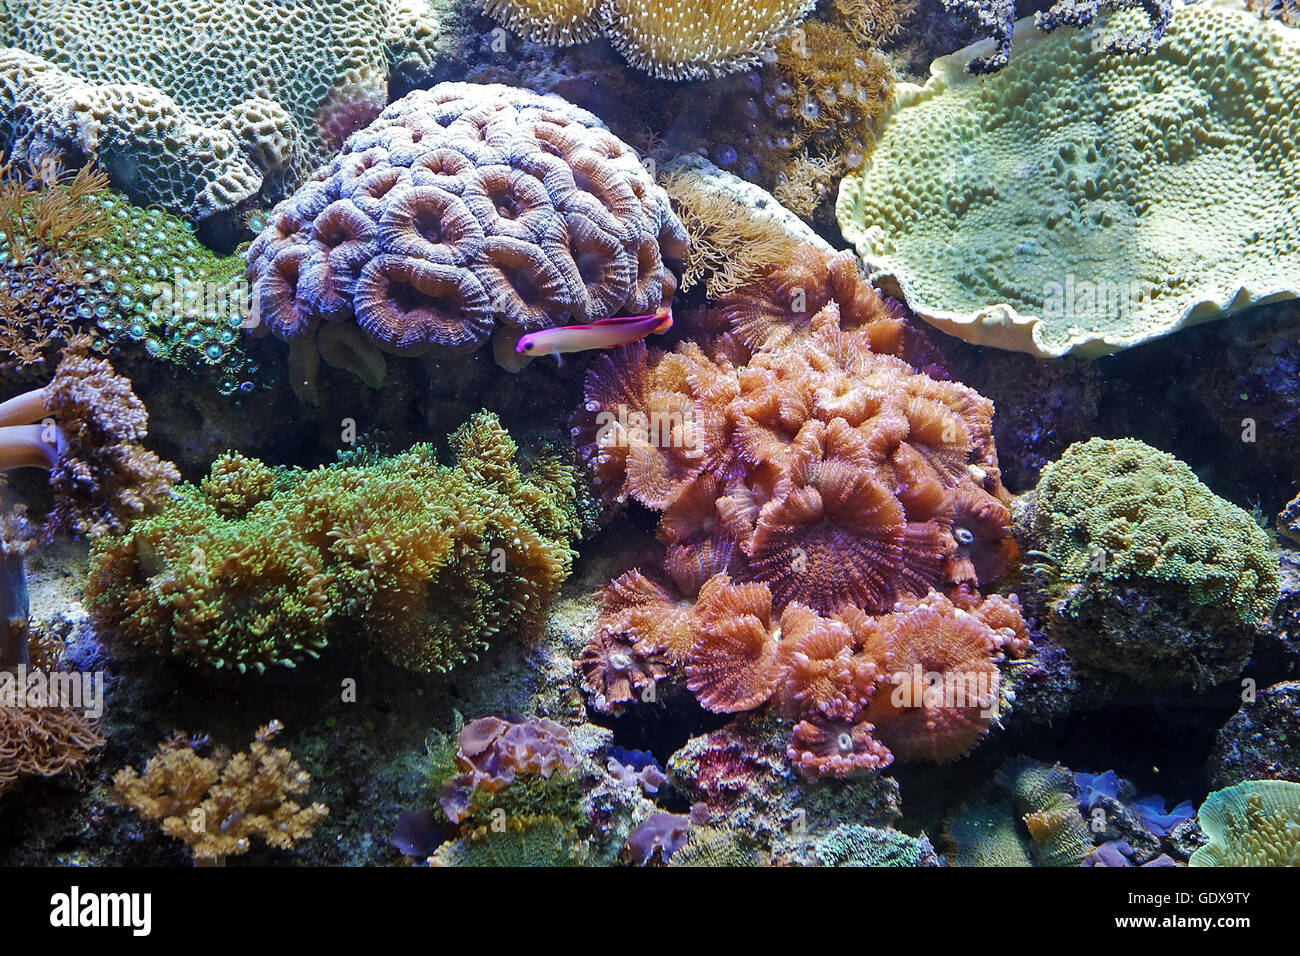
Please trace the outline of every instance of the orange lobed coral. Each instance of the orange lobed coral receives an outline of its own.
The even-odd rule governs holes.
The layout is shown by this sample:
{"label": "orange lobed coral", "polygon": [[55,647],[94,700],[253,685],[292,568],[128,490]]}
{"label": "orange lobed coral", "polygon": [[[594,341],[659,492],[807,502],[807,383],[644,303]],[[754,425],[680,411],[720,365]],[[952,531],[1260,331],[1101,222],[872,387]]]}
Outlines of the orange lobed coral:
{"label": "orange lobed coral", "polygon": [[585,406],[573,424],[580,451],[604,493],[663,510],[658,531],[671,584],[632,570],[607,586],[590,659],[616,633],[625,648],[658,652],[705,708],[722,714],[753,709],[768,701],[799,722],[790,743],[790,760],[807,776],[846,775],[901,759],[946,760],[971,750],[996,718],[998,663],[1028,650],[1027,631],[1016,598],[982,597],[977,590],[998,577],[1015,555],[992,435],[992,403],[926,363],[926,343],[860,275],[851,257],[805,248],[789,264],[727,299],[697,325],[709,336],[664,355],[639,344],[599,358],[587,376]]}
{"label": "orange lobed coral", "polygon": [[720,314],[728,331],[664,354],[637,344],[599,358],[587,375],[584,408],[573,425],[581,453],[605,495],[664,511],[658,534],[679,564],[697,558],[718,571],[735,570],[735,560],[721,566],[719,555],[739,551],[742,579],[764,581],[780,609],[796,601],[826,614],[850,603],[883,613],[901,596],[925,594],[932,586],[984,585],[999,575],[1013,554],[1006,503],[992,438],[992,403],[965,386],[920,372],[905,359],[924,362],[924,343],[906,324],[899,309],[882,298],[859,274],[850,256],[807,248],[787,266],[725,300]]}

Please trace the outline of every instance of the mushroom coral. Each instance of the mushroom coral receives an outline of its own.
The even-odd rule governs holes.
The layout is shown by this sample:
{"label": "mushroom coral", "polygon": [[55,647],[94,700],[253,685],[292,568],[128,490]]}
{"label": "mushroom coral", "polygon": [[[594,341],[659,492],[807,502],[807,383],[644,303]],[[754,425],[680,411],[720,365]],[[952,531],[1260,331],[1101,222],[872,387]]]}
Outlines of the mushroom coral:
{"label": "mushroom coral", "polygon": [[[264,495],[268,485],[261,462],[223,458],[203,486],[185,486],[160,514],[137,523],[128,535],[103,539],[94,547],[88,590],[92,612],[101,627],[166,656],[177,656],[203,667],[261,671],[274,664],[290,666],[315,655],[338,632],[366,634],[395,664],[414,670],[443,671],[474,657],[500,632],[530,639],[542,629],[547,606],[571,568],[570,544],[581,533],[572,470],[557,461],[541,457],[526,474],[515,461],[517,448],[495,416],[483,411],[452,435],[455,465],[439,465],[432,446],[420,445],[388,458],[279,474],[274,491],[241,513],[254,489]],[[236,465],[251,474],[236,481],[230,475]]]}
{"label": "mushroom coral", "polygon": [[0,471],[23,467],[48,468],[55,501],[46,524],[46,535],[62,532],[90,538],[124,530],[130,521],[156,510],[171,496],[171,485],[181,477],[175,466],[141,447],[147,432],[148,413],[126,377],[117,374],[108,361],[90,355],[90,339],[81,335],[70,340],[51,382],[44,388],[23,393],[0,404]]}
{"label": "mushroom coral", "polygon": [[573,420],[572,434],[599,490],[611,500],[631,498],[662,513],[657,534],[665,549],[664,571],[627,571],[604,588],[595,636],[578,663],[585,676],[617,646],[625,675],[616,704],[588,681],[596,709],[622,709],[634,700],[627,682],[638,659],[638,688],[679,673],[703,707],[718,714],[752,710],[769,702],[795,725],[787,756],[808,777],[852,775],[902,759],[946,761],[971,751],[997,717],[1000,663],[1028,651],[1027,631],[1016,598],[979,595],[1016,555],[991,432],[992,403],[963,385],[943,379],[898,306],[882,298],[859,273],[851,256],[804,247],[789,262],[733,294],[702,318],[703,341],[684,343],[668,354],[638,343],[600,356],[588,372],[583,406]]}
{"label": "mushroom coral", "polygon": [[[883,613],[900,597],[924,594],[933,586],[985,585],[999,575],[1015,552],[992,434],[992,403],[964,385],[925,375],[904,359],[925,360],[923,343],[906,325],[900,312],[875,292],[846,256],[809,249],[763,281],[728,297],[719,314],[726,331],[701,344],[685,343],[669,354],[636,343],[598,358],[587,374],[583,407],[573,421],[574,437],[601,493],[612,499],[632,498],[663,513],[658,534],[679,564],[698,559],[768,585],[779,610],[796,601],[826,614],[850,603]],[[717,566],[719,556],[733,552],[740,566]]]}

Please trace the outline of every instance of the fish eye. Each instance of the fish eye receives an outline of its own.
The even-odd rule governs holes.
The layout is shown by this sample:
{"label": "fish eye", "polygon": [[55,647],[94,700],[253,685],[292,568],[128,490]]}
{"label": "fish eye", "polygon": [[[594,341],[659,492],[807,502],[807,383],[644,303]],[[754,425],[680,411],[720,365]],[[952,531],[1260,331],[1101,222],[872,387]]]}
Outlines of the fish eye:
{"label": "fish eye", "polygon": [[533,343],[528,342],[524,344],[524,351],[530,351],[533,347]]}

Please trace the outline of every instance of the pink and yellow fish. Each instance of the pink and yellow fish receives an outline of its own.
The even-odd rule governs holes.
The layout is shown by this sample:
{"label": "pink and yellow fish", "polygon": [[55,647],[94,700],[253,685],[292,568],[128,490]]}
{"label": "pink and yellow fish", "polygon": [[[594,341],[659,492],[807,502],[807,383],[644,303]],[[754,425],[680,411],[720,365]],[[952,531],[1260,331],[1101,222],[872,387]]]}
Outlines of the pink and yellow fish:
{"label": "pink and yellow fish", "polygon": [[578,324],[547,329],[523,335],[516,344],[515,353],[530,357],[552,354],[558,361],[561,354],[594,349],[608,349],[638,341],[652,334],[665,332],[672,327],[673,322],[670,308],[662,307],[653,314],[627,317],[615,317],[600,319],[588,324]]}

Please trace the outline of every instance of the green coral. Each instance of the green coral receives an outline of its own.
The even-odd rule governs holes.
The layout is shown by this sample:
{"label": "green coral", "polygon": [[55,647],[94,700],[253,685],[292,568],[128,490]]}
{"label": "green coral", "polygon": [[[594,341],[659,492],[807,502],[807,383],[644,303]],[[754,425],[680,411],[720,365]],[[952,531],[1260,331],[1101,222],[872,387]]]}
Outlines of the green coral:
{"label": "green coral", "polygon": [[554,817],[536,817],[507,818],[498,825],[476,828],[463,836],[440,846],[429,860],[430,866],[447,867],[558,867],[584,865],[587,854],[574,825]]}
{"label": "green coral", "polygon": [[736,831],[726,828],[706,826],[692,826],[685,843],[673,853],[668,866],[673,867],[753,867],[762,865],[762,857],[752,843]]}
{"label": "green coral", "polygon": [[1272,780],[1252,780],[1209,794],[1198,812],[1198,823],[1210,842],[1192,853],[1189,866],[1243,866],[1300,867],[1300,783]]}
{"label": "green coral", "polygon": [[1094,847],[1091,832],[1078,809],[1075,786],[1072,775],[1060,765],[1053,766],[1021,757],[1007,761],[998,774],[998,781],[1010,791],[1013,803],[1028,831],[1032,842],[1031,853],[1037,865],[1052,867],[1077,867],[1093,854]]}
{"label": "green coral", "polygon": [[1033,865],[1015,813],[1009,802],[1004,799],[989,800],[978,798],[963,804],[948,820],[945,827],[945,835],[951,845],[950,861],[952,865],[962,867],[1028,867]]}
{"label": "green coral", "polygon": [[[1164,42],[1144,57],[1108,55],[1095,30],[1040,33],[1021,20],[1017,53],[1006,68],[991,77],[966,73],[971,49],[935,61],[926,86],[900,85],[871,157],[860,171],[843,179],[837,206],[839,225],[887,292],[902,296],[926,320],[968,341],[1046,356],[1106,354],[1260,302],[1300,295],[1300,115],[1300,32],[1246,11],[1239,0],[1208,0],[1178,9]],[[1127,10],[1098,21],[1110,35],[1142,33],[1143,13]]]}
{"label": "green coral", "polygon": [[1070,446],[1059,460],[1045,467],[1036,491],[1016,504],[1016,531],[1025,550],[1042,555],[1050,571],[1053,630],[1077,662],[1100,671],[1123,674],[1146,686],[1202,688],[1238,675],[1252,649],[1255,627],[1272,613],[1279,597],[1279,577],[1268,536],[1245,511],[1213,494],[1184,463],[1139,441],[1094,439]]}
{"label": "green coral", "polygon": [[857,824],[840,824],[817,841],[817,854],[823,865],[838,867],[912,867],[937,864],[937,860],[928,839],[913,837],[891,828],[868,827]]}
{"label": "green coral", "polygon": [[[498,633],[531,640],[540,632],[549,603],[569,571],[579,530],[572,469],[544,459],[526,475],[514,461],[516,447],[495,416],[483,411],[453,435],[457,464],[440,466],[432,447],[424,444],[365,466],[345,464],[280,474],[276,491],[243,514],[222,514],[229,500],[215,472],[204,487],[187,486],[156,516],[136,524],[129,534],[97,543],[87,592],[100,625],[160,654],[184,658],[201,667],[259,671],[276,664],[291,666],[318,652],[336,632],[364,634],[397,664],[415,670],[443,671],[477,656]],[[229,460],[218,465],[229,484]],[[265,467],[245,459],[248,468]]]}
{"label": "green coral", "polygon": [[156,208],[144,209],[108,192],[91,197],[106,228],[102,238],[71,252],[83,261],[86,295],[79,314],[94,321],[110,344],[120,348],[136,342],[150,354],[172,364],[192,368],[212,368],[219,377],[219,387],[224,394],[253,388],[251,376],[258,370],[244,355],[242,327],[248,316],[248,294],[241,255],[220,256],[199,242],[190,223]]}

